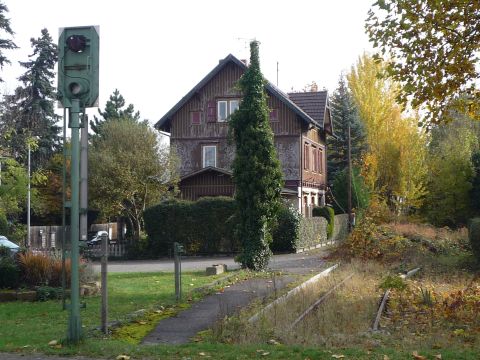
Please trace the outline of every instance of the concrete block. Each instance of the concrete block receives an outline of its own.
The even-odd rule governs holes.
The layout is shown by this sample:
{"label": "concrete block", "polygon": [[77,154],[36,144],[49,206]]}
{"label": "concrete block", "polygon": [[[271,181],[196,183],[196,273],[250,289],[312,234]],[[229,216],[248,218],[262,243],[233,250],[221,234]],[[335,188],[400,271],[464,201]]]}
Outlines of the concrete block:
{"label": "concrete block", "polygon": [[215,275],[221,274],[227,271],[227,265],[225,264],[215,264],[210,267],[207,267],[206,270],[206,276]]}

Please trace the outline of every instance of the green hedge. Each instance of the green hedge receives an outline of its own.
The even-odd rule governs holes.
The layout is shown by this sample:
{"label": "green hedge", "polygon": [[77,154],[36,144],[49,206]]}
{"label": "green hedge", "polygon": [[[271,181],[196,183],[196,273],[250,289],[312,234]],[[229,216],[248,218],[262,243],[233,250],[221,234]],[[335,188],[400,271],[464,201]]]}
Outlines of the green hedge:
{"label": "green hedge", "polygon": [[234,239],[235,217],[235,203],[233,199],[224,197],[216,197],[214,198],[204,198],[194,202],[189,201],[173,200],[163,202],[146,210],[144,214],[145,228],[148,235],[148,241],[147,248],[150,256],[169,255],[175,241],[183,244],[187,254],[200,254],[229,253],[239,251],[239,243]]}
{"label": "green hedge", "polygon": [[272,231],[272,242],[270,245],[270,249],[274,252],[295,252],[297,249],[300,236],[300,221],[301,215],[294,209],[283,206],[279,211],[276,223]]}
{"label": "green hedge", "polygon": [[312,212],[312,216],[315,217],[322,217],[326,219],[328,223],[327,228],[327,238],[329,239],[332,237],[334,229],[335,217],[335,213],[333,208],[331,207],[326,206],[324,207],[314,207]]}
{"label": "green hedge", "polygon": [[480,217],[477,217],[470,220],[469,229],[469,239],[471,246],[473,252],[477,260],[480,262]]}
{"label": "green hedge", "polygon": [[18,286],[20,273],[16,263],[12,258],[8,257],[0,257],[0,289],[7,288],[15,288]]}

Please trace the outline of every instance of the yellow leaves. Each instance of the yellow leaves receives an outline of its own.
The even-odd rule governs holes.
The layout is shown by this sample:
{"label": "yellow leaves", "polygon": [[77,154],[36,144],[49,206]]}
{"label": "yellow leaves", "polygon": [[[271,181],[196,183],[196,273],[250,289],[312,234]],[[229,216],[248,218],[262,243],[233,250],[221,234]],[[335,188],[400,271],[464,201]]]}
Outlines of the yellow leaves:
{"label": "yellow leaves", "polygon": [[121,354],[117,356],[116,359],[117,360],[130,360],[130,356],[123,354]]}

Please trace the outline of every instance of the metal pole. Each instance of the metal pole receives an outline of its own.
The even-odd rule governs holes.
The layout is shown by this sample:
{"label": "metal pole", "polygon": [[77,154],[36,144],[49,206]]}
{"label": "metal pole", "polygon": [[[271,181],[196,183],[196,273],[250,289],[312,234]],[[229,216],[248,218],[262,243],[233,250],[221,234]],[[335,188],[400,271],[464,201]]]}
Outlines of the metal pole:
{"label": "metal pole", "polygon": [[26,247],[29,247],[31,239],[30,229],[31,225],[30,220],[31,192],[31,147],[29,142],[28,145],[28,180],[27,201],[27,242]]}
{"label": "metal pole", "polygon": [[80,149],[80,239],[85,242],[87,241],[88,223],[88,119],[85,113],[83,119],[81,131]]}
{"label": "metal pole", "polygon": [[350,125],[350,121],[348,124],[348,231],[351,232],[352,228],[352,192],[351,194],[352,186],[352,178],[351,157],[351,138]]}
{"label": "metal pole", "polygon": [[102,236],[102,248],[101,271],[101,289],[102,293],[101,294],[102,298],[101,309],[101,326],[103,334],[108,334],[108,322],[107,324],[108,316],[108,296],[107,279],[108,255],[108,235],[106,236]]}
{"label": "metal pole", "polygon": [[67,154],[66,145],[66,108],[64,108],[63,117],[63,155],[62,178],[62,280],[62,309],[66,310],[66,260],[66,202],[66,158]]}
{"label": "metal pole", "polygon": [[80,105],[78,99],[73,99],[69,117],[71,132],[71,220],[70,224],[71,228],[70,232],[71,236],[71,298],[68,337],[69,341],[76,343],[81,339],[81,332],[80,303],[79,300],[80,296],[79,287],[79,186],[79,182],[80,178],[79,169],[80,152],[79,133],[80,124],[79,121]]}

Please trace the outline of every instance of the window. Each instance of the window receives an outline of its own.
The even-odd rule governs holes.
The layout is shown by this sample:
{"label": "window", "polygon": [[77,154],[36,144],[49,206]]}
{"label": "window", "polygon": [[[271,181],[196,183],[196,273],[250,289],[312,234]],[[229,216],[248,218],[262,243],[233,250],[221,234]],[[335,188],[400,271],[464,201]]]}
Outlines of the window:
{"label": "window", "polygon": [[218,101],[217,106],[217,118],[219,122],[221,122],[226,121],[226,120],[228,116],[227,107],[228,101]]}
{"label": "window", "polygon": [[229,111],[230,109],[229,115],[233,114],[237,109],[238,111],[239,105],[239,100],[232,100],[228,103],[230,103],[230,107]]}
{"label": "window", "polygon": [[323,149],[319,149],[318,160],[318,172],[322,174],[323,172]]}
{"label": "window", "polygon": [[318,167],[318,155],[317,148],[314,146],[312,146],[313,159],[312,170],[314,172],[318,172],[319,168]]}
{"label": "window", "polygon": [[307,170],[309,169],[310,159],[309,152],[310,148],[308,143],[305,143],[304,146],[304,169]]}
{"label": "window", "polygon": [[191,112],[191,124],[195,125],[199,125],[201,121],[201,116],[200,111],[195,111]]}
{"label": "window", "polygon": [[212,166],[210,167],[216,167],[216,145],[204,145],[202,149],[202,156],[203,160],[202,161],[204,169],[206,167]]}
{"label": "window", "polygon": [[239,103],[240,103],[239,99],[232,99],[230,100],[219,100],[217,103],[217,119],[219,122],[223,122],[227,121],[228,117],[236,111],[239,107]]}

